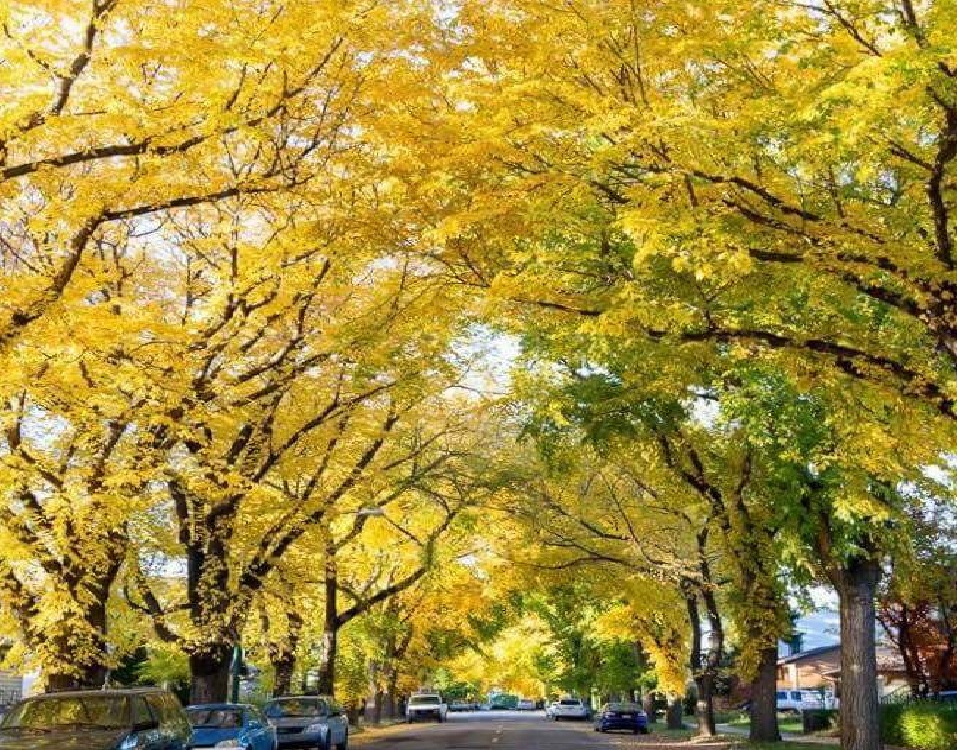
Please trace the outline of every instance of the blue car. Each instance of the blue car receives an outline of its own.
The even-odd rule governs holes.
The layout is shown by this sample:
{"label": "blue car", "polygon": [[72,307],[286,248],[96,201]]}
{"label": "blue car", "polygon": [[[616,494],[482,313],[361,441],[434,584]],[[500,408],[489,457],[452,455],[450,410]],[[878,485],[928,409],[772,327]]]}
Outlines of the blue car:
{"label": "blue car", "polygon": [[595,732],[606,732],[616,730],[630,731],[634,734],[648,734],[647,716],[640,705],[629,703],[609,703],[604,705],[596,715]]}
{"label": "blue car", "polygon": [[234,748],[238,750],[275,750],[277,746],[276,730],[257,707],[245,704],[206,704],[189,706],[186,711],[193,731],[191,744],[192,748]]}

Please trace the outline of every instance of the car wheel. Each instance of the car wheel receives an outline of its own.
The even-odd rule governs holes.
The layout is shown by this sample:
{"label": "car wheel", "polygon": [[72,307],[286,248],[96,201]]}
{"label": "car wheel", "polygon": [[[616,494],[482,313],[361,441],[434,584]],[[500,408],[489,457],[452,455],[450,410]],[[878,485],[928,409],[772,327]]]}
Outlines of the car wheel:
{"label": "car wheel", "polygon": [[639,728],[640,735],[641,734],[645,735],[649,734],[649,728],[646,726],[644,726]]}
{"label": "car wheel", "polygon": [[343,742],[336,744],[336,750],[347,750],[349,742],[349,734],[347,730],[344,736]]}

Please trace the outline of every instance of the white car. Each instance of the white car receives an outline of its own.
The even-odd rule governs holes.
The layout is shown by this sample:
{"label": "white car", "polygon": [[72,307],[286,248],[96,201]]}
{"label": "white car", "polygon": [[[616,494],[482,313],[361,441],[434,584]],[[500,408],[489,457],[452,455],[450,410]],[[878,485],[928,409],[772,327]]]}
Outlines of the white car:
{"label": "white car", "polygon": [[433,719],[441,723],[446,720],[448,707],[439,693],[416,693],[411,696],[406,707],[406,718],[409,723],[422,719]]}
{"label": "white car", "polygon": [[533,711],[537,708],[535,702],[529,699],[522,699],[517,702],[516,710],[523,711]]}
{"label": "white car", "polygon": [[779,712],[800,712],[805,710],[826,709],[836,708],[836,699],[832,693],[818,690],[778,690],[776,694],[776,707]]}
{"label": "white car", "polygon": [[589,718],[589,708],[581,698],[564,698],[552,705],[552,717],[556,722],[563,719],[586,720]]}

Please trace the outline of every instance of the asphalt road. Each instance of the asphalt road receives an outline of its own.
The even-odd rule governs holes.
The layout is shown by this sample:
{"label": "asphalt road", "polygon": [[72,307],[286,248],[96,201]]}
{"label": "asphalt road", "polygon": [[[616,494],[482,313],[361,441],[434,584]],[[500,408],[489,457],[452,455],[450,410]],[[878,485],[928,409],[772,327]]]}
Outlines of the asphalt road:
{"label": "asphalt road", "polygon": [[445,723],[401,725],[382,732],[358,737],[355,742],[364,749],[385,750],[606,750],[636,747],[643,738],[636,738],[627,733],[601,734],[594,732],[592,722],[546,721],[542,711],[530,712],[484,712],[450,713]]}

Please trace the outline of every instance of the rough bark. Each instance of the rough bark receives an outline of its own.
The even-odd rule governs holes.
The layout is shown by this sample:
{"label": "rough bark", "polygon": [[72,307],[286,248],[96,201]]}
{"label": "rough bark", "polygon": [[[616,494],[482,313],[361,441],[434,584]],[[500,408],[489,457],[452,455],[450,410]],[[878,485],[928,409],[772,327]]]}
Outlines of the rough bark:
{"label": "rough bark", "polygon": [[233,647],[227,644],[214,644],[202,650],[190,654],[189,659],[191,675],[191,684],[190,703],[195,704],[218,703],[227,702],[231,662],[233,653]]}
{"label": "rough bark", "polygon": [[876,638],[875,634],[876,614],[875,600],[881,573],[879,562],[871,557],[852,558],[835,576],[840,604],[841,656],[841,750],[882,750],[879,722],[879,701],[877,689]]}
{"label": "rough bark", "polygon": [[778,649],[774,644],[761,650],[757,673],[751,687],[750,730],[749,738],[753,742],[777,742],[781,739],[777,717],[776,704],[776,686]]}

